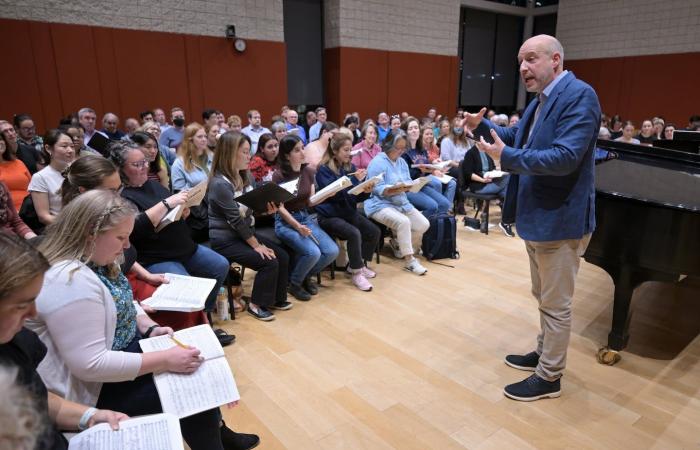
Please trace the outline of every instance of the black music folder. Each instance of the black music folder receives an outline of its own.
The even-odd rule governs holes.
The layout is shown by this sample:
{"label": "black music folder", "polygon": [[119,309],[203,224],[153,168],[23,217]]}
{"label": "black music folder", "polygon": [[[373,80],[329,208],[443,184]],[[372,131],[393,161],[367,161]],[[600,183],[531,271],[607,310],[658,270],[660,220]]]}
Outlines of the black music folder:
{"label": "black music folder", "polygon": [[285,189],[271,182],[258,187],[253,190],[235,198],[236,202],[240,203],[250,208],[257,213],[263,213],[267,212],[267,204],[271,202],[277,205],[291,200],[295,198],[295,196]]}
{"label": "black music folder", "polygon": [[96,130],[87,145],[87,146],[98,152],[104,156],[109,158],[109,153],[107,147],[111,140]]}

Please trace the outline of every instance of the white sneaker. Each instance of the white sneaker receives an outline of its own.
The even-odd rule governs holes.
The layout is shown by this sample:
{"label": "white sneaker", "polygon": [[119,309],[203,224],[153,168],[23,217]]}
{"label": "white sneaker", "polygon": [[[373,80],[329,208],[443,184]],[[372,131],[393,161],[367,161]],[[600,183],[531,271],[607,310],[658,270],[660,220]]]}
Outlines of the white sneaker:
{"label": "white sneaker", "polygon": [[390,238],[390,246],[394,254],[395,258],[400,259],[404,258],[403,257],[398,243],[394,238]]}
{"label": "white sneaker", "polygon": [[408,271],[418,275],[423,275],[427,273],[427,269],[420,264],[418,260],[414,258],[403,268]]}

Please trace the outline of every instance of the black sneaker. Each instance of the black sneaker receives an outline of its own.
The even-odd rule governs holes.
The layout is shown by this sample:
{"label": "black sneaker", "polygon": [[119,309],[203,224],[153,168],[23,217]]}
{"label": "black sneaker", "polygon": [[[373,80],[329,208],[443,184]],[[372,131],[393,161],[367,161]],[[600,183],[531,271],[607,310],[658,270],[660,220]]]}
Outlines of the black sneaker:
{"label": "black sneaker", "polygon": [[275,315],[266,308],[261,306],[257,306],[257,312],[253,308],[251,304],[247,308],[247,312],[255,318],[262,321],[271,321],[275,319]]}
{"label": "black sneaker", "polygon": [[534,372],[538,364],[539,360],[539,355],[534,351],[524,355],[507,355],[504,360],[505,364],[511,367],[521,370]]}
{"label": "black sneaker", "polygon": [[550,382],[545,380],[533,373],[531,376],[520,382],[508,385],[504,389],[504,395],[509,398],[520,401],[533,401],[546,398],[558,398],[561,394],[560,379]]}
{"label": "black sneaker", "polygon": [[313,295],[317,295],[318,293],[318,289],[317,285],[314,280],[310,277],[309,277],[304,280],[302,287],[310,294]]}
{"label": "black sneaker", "polygon": [[290,294],[298,300],[303,301],[308,301],[311,299],[311,295],[302,286],[290,284],[288,288],[288,293]]}
{"label": "black sneaker", "polygon": [[222,347],[225,346],[232,344],[235,340],[237,336],[229,334],[227,332],[221,329],[214,329],[214,332],[218,340]]}
{"label": "black sneaker", "polygon": [[501,230],[502,230],[504,234],[510,237],[515,237],[515,234],[512,229],[512,225],[500,221],[499,226]]}
{"label": "black sneaker", "polygon": [[285,311],[288,310],[292,309],[293,305],[290,301],[284,301],[280,303],[277,303],[269,307],[270,309],[281,310]]}
{"label": "black sneaker", "polygon": [[258,446],[260,442],[259,436],[252,434],[238,433],[227,427],[225,423],[220,428],[221,440],[224,450],[246,450],[254,448]]}

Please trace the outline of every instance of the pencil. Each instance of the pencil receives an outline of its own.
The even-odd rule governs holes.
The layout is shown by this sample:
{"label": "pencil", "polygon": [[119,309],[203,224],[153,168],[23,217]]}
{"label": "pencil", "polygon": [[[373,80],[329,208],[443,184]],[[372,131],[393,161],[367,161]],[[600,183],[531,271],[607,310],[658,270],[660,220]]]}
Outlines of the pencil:
{"label": "pencil", "polygon": [[187,346],[181,342],[173,336],[169,336],[172,341],[178,346],[182,348],[188,349],[188,346]]}

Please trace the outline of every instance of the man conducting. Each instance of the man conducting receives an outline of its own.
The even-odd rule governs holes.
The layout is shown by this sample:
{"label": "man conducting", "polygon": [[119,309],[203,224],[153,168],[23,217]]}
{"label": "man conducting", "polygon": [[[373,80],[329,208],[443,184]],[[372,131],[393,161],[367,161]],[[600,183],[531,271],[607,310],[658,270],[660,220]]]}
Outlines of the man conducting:
{"label": "man conducting", "polygon": [[502,220],[511,222],[514,215],[518,234],[524,239],[530,263],[533,296],[538,300],[541,330],[537,338],[537,349],[525,355],[507,355],[505,364],[517,369],[535,372],[529,378],[505,387],[504,395],[515,400],[528,401],[560,396],[560,379],[564,370],[571,329],[572,298],[579,264],[595,226],[594,151],[601,113],[597,95],[591,87],[563,69],[564,51],[559,41],[549,35],[538,35],[527,40],[519,50],[520,75],[528,91],[538,94],[528,106],[518,124],[509,128],[496,126],[483,117],[485,109],[476,114],[465,114],[464,124],[478,139],[476,146],[501,164],[502,170],[512,173],[507,191]]}

